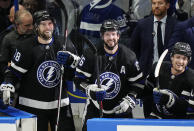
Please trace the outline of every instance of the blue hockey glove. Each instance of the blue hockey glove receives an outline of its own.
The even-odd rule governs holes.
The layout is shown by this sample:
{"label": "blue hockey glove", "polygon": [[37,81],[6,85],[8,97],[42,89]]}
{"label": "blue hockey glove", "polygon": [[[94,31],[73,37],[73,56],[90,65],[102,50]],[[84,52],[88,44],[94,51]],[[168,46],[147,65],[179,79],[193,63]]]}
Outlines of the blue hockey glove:
{"label": "blue hockey glove", "polygon": [[178,98],[178,96],[174,93],[171,91],[167,89],[160,89],[154,88],[153,91],[153,96],[154,102],[155,104],[164,105],[167,107],[165,108],[171,108],[175,103]]}
{"label": "blue hockey glove", "polygon": [[2,83],[0,86],[0,90],[2,93],[2,99],[4,104],[7,105],[11,105],[11,94],[13,96],[14,91],[15,93],[15,89],[13,85],[9,83]]}
{"label": "blue hockey glove", "polygon": [[76,68],[77,64],[78,65],[80,58],[80,57],[75,55],[68,51],[58,51],[57,56],[57,62],[62,65],[66,66],[70,66],[72,68]]}
{"label": "blue hockey glove", "polygon": [[86,95],[91,99],[97,101],[101,101],[105,99],[106,95],[106,91],[107,87],[105,85],[101,85],[101,88],[99,88],[97,84],[91,84],[87,86],[86,89]]}
{"label": "blue hockey glove", "polygon": [[115,114],[128,113],[130,113],[132,110],[133,109],[135,108],[136,102],[135,97],[130,95],[127,95],[127,96],[123,98],[120,104],[113,109],[114,111],[115,109]]}

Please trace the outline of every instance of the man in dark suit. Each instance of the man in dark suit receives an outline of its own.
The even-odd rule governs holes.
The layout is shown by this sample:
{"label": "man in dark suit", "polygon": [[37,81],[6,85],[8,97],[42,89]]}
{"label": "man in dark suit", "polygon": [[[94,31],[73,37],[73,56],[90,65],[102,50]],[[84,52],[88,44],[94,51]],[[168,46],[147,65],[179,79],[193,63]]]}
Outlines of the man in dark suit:
{"label": "man in dark suit", "polygon": [[[129,46],[136,54],[139,61],[140,67],[143,71],[145,78],[149,73],[153,63],[157,62],[162,52],[167,48],[169,48],[168,42],[172,34],[174,27],[176,23],[176,19],[169,16],[167,16],[167,11],[170,5],[170,0],[152,0],[152,15],[143,19],[139,21],[133,33],[132,34],[131,41],[129,45]],[[161,28],[160,33],[161,31],[160,37],[160,41],[161,45],[159,44],[158,40],[158,34],[156,33],[159,33],[158,28],[159,22]]]}

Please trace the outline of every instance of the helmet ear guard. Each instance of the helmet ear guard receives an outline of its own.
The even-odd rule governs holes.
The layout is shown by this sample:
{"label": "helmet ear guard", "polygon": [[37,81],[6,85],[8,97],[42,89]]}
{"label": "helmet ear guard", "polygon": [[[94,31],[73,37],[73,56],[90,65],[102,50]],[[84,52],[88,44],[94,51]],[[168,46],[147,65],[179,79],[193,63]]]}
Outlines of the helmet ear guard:
{"label": "helmet ear guard", "polygon": [[170,55],[171,57],[175,54],[180,54],[185,56],[188,57],[189,63],[191,61],[192,57],[192,51],[190,45],[187,43],[181,42],[177,42],[174,46]]}

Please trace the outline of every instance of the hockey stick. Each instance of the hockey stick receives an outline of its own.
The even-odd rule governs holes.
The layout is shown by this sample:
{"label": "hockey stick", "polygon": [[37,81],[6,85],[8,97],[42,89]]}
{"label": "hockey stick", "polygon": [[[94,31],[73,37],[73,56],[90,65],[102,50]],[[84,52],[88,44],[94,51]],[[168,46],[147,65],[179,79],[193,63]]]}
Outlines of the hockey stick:
{"label": "hockey stick", "polygon": [[19,10],[18,0],[14,0],[14,2],[15,12]]}
{"label": "hockey stick", "polygon": [[[63,79],[64,69],[63,65],[61,65],[61,69],[60,84],[59,94],[58,101],[58,107],[57,107],[58,109],[57,114],[57,118],[56,122],[55,131],[58,131],[59,121],[60,117],[61,103],[61,97],[63,85]],[[63,50],[66,50],[67,38],[67,32],[68,18],[67,10],[62,0],[56,0],[56,1],[61,8],[65,16],[65,26],[64,35],[65,41],[63,46]]]}
{"label": "hockey stick", "polygon": [[156,66],[155,70],[154,75],[156,79],[156,85],[157,89],[161,88],[159,86],[159,73],[161,65],[163,61],[163,60],[168,52],[168,49],[166,49],[161,55]]}
{"label": "hockey stick", "polygon": [[[101,87],[100,81],[99,66],[99,62],[98,57],[97,50],[94,44],[87,38],[83,35],[79,33],[78,32],[78,36],[84,40],[84,42],[85,40],[90,49],[92,49],[93,53],[95,54],[96,60],[96,65],[97,73],[96,71],[97,75],[97,84],[100,89]],[[101,119],[103,116],[103,106],[102,101],[98,101],[98,103],[100,107],[99,110],[100,108],[100,110],[99,114]]]}

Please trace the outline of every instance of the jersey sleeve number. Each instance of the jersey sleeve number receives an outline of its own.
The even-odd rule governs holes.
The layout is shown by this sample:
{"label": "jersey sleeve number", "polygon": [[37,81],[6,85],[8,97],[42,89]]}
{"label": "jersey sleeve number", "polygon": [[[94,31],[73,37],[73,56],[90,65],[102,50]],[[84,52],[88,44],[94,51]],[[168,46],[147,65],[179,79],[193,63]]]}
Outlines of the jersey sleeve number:
{"label": "jersey sleeve number", "polygon": [[20,60],[21,54],[21,53],[16,50],[15,54],[14,55],[15,62],[16,60],[17,62]]}

